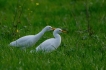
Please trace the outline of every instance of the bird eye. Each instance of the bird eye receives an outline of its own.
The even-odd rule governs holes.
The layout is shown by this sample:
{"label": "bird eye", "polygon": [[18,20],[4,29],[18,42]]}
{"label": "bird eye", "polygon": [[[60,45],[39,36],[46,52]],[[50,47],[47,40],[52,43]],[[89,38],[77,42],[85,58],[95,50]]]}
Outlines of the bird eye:
{"label": "bird eye", "polygon": [[59,31],[61,31],[60,29]]}

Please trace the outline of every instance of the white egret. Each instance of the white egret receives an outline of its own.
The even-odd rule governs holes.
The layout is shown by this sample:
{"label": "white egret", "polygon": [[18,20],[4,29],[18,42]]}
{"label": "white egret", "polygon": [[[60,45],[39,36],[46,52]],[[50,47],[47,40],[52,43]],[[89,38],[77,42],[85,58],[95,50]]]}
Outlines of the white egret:
{"label": "white egret", "polygon": [[39,51],[50,52],[58,48],[61,43],[61,35],[60,37],[59,33],[66,32],[59,28],[56,28],[53,33],[54,37],[55,38],[51,38],[46,40],[42,43],[36,48],[36,51]]}
{"label": "white egret", "polygon": [[55,29],[50,26],[47,26],[41,30],[38,34],[34,35],[30,35],[24,36],[20,38],[15,41],[11,42],[9,45],[11,46],[23,48],[30,47],[34,45],[43,35],[45,32],[50,31]]}

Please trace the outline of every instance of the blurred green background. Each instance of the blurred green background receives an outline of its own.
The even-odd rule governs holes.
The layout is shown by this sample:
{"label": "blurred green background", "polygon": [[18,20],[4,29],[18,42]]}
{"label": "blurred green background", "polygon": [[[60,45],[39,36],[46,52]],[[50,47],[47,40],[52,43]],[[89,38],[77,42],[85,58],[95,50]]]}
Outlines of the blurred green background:
{"label": "blurred green background", "polygon": [[[106,1],[104,0],[54,0],[4,0],[0,0],[0,45],[1,49],[0,54],[0,70],[105,70],[106,68],[106,18]],[[46,25],[50,25],[57,28],[63,28],[69,31],[66,33],[61,34],[62,40],[62,42],[60,46],[57,50],[50,53],[45,54],[41,53],[30,53],[30,50],[34,49],[38,45],[45,40],[49,38],[53,37],[52,32],[47,32],[38,43],[34,46],[30,48],[27,48],[25,52],[17,48],[9,47],[8,46],[9,43],[14,40],[18,39],[18,38],[23,36],[32,34],[36,34],[42,30]]]}

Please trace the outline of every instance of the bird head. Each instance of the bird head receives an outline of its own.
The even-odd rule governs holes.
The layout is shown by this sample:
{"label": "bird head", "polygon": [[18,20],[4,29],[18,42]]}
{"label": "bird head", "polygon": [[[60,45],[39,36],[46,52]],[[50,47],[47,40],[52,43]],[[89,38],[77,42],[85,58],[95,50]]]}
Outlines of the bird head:
{"label": "bird head", "polygon": [[56,29],[50,26],[46,26],[45,29],[48,31],[54,30]]}
{"label": "bird head", "polygon": [[66,31],[59,28],[57,28],[56,27],[55,32],[59,33],[66,32]]}

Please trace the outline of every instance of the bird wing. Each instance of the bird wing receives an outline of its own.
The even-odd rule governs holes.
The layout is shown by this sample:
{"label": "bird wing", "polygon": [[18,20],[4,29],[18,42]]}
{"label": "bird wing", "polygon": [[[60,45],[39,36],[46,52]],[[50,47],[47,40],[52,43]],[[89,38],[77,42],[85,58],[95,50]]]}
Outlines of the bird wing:
{"label": "bird wing", "polygon": [[42,43],[36,48],[37,52],[39,50],[47,51],[51,51],[57,48],[55,48],[54,40],[56,39],[52,38],[50,39],[45,40],[43,43]]}
{"label": "bird wing", "polygon": [[29,36],[25,36],[18,39],[17,40],[10,43],[11,46],[17,46],[15,47],[25,46],[26,45],[27,46],[28,45],[28,41],[34,36],[32,35],[27,35]]}
{"label": "bird wing", "polygon": [[33,36],[34,35],[30,35],[22,37],[15,41],[22,43],[20,42],[24,42],[32,38]]}

